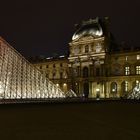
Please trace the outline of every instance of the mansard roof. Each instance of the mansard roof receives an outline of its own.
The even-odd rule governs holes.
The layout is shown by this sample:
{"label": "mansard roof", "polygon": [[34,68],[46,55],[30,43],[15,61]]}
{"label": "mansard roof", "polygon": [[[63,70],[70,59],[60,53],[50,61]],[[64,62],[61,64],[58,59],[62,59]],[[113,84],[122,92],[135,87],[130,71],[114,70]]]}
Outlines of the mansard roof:
{"label": "mansard roof", "polygon": [[77,28],[75,32],[72,37],[72,40],[76,40],[84,36],[94,36],[92,37],[97,38],[103,36],[104,32],[104,27],[102,26],[105,26],[101,23],[103,23],[102,21],[104,20],[102,20],[97,17],[96,19],[91,19],[87,21],[83,21],[81,24],[77,25]]}

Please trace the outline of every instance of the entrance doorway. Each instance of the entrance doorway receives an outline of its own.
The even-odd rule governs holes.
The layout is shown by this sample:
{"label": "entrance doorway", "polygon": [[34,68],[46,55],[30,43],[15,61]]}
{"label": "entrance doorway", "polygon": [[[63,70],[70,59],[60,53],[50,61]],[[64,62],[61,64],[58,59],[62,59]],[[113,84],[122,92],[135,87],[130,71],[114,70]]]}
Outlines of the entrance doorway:
{"label": "entrance doorway", "polygon": [[89,83],[87,82],[85,83],[84,84],[84,97],[87,98],[88,98],[89,94]]}

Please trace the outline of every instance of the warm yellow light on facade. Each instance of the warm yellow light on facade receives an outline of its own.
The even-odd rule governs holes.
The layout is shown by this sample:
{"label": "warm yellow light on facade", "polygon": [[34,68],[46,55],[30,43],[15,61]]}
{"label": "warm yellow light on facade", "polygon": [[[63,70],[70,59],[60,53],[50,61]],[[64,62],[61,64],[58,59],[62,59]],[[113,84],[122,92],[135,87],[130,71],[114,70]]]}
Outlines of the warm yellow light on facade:
{"label": "warm yellow light on facade", "polygon": [[115,92],[115,89],[112,89],[112,92]]}
{"label": "warm yellow light on facade", "polygon": [[127,57],[126,55],[125,60],[128,61],[128,56]]}
{"label": "warm yellow light on facade", "polygon": [[137,55],[137,60],[140,60],[140,55]]}
{"label": "warm yellow light on facade", "polygon": [[64,82],[63,86],[67,86],[66,82],[65,84]]}
{"label": "warm yellow light on facade", "polygon": [[101,90],[98,88],[97,87],[96,92],[99,92]]}
{"label": "warm yellow light on facade", "polygon": [[56,86],[59,87],[59,84],[57,82]]}

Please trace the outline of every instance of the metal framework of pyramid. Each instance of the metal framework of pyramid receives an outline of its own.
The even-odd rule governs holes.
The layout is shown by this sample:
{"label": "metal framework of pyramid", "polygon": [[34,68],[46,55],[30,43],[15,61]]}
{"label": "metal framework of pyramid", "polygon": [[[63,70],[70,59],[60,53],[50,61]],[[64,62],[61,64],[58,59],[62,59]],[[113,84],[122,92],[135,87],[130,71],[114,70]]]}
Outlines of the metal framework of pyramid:
{"label": "metal framework of pyramid", "polygon": [[130,93],[127,98],[130,99],[135,99],[139,100],[140,98],[140,88],[139,84],[137,85],[136,85]]}
{"label": "metal framework of pyramid", "polygon": [[54,84],[46,78],[44,78],[40,71],[35,67],[31,64],[20,54],[3,39],[0,36],[0,98],[3,99],[10,99],[31,98],[61,98],[65,97],[63,92]]}
{"label": "metal framework of pyramid", "polygon": [[77,97],[76,93],[71,89],[64,95],[67,97]]}

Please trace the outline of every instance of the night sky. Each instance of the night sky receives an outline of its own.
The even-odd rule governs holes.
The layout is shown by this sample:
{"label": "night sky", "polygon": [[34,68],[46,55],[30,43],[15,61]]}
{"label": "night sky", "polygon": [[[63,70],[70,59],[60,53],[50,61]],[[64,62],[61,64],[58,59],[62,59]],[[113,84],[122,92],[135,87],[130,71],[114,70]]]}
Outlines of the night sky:
{"label": "night sky", "polygon": [[139,36],[140,30],[140,0],[134,0],[133,1],[127,0],[101,0],[74,0],[66,1],[68,0],[63,1],[59,0],[53,1],[43,0],[45,1],[39,0],[40,1],[34,0],[18,0],[16,1],[12,0],[10,1],[1,1],[0,5],[0,35],[6,40],[25,57],[43,55],[48,56],[56,54],[56,53],[61,54],[65,54],[68,49],[68,44],[71,40],[71,38],[75,30],[74,25],[81,22],[83,20],[87,20],[91,18],[102,17],[106,16],[110,17],[111,22],[110,29],[113,34],[118,41],[119,42],[125,41],[128,44],[136,46],[140,46],[140,34]]}

